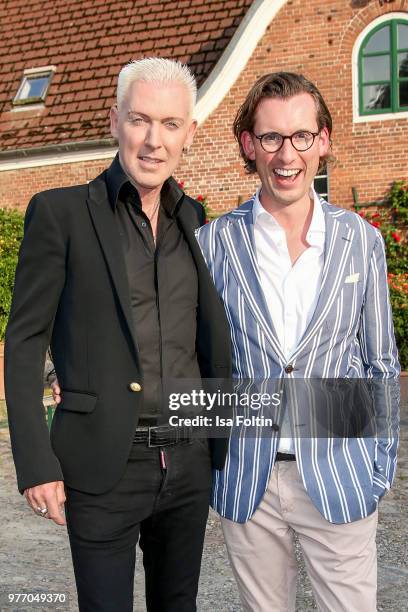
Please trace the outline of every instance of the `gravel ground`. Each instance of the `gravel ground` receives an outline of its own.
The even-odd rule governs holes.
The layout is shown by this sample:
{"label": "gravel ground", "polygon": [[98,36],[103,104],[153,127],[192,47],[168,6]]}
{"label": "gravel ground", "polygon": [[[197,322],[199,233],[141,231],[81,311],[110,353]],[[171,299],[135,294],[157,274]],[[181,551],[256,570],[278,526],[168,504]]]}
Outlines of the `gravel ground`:
{"label": "gravel ground", "polygon": [[[7,424],[0,414],[0,612],[36,610],[77,610],[73,573],[65,528],[61,528],[34,515],[16,489],[14,468],[12,462]],[[380,505],[380,517],[377,540],[378,544],[379,578],[378,609],[388,612],[408,612],[408,408],[406,404],[402,412],[400,458],[395,485]],[[241,610],[236,586],[229,566],[217,516],[211,512],[208,521],[198,600],[198,612],[237,612]],[[301,553],[298,548],[299,572],[297,607],[298,612],[315,610],[310,584],[305,573]],[[68,602],[43,604],[28,603],[10,604],[7,597],[11,593],[65,594]],[[135,612],[144,612],[143,597],[143,580],[140,554],[138,557],[135,585]]]}

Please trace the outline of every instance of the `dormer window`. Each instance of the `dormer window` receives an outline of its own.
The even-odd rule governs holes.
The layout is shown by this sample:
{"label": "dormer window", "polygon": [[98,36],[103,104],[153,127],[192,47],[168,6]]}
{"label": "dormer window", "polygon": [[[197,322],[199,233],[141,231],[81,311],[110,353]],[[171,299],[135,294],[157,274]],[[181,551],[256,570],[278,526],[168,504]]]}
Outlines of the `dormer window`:
{"label": "dormer window", "polygon": [[38,104],[44,102],[53,75],[56,69],[55,66],[49,66],[41,68],[26,69],[24,72],[23,77],[16,95],[13,101],[14,105]]}

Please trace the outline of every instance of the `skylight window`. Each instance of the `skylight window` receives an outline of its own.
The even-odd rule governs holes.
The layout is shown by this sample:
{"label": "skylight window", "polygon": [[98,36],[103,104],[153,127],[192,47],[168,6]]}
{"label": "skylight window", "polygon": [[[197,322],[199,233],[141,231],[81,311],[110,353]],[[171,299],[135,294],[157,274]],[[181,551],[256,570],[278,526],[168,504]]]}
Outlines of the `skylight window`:
{"label": "skylight window", "polygon": [[13,101],[13,105],[18,105],[38,103],[44,102],[55,68],[49,66],[43,68],[29,69],[24,72],[23,77],[16,95]]}

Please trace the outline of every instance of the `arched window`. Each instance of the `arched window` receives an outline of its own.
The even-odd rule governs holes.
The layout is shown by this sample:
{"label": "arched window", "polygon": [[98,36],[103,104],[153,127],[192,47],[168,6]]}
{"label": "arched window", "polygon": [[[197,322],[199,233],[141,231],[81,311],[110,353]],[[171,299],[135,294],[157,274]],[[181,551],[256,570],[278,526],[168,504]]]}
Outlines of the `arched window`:
{"label": "arched window", "polygon": [[408,17],[404,18],[391,19],[381,23],[369,31],[361,43],[358,54],[358,80],[359,102],[359,115],[363,116],[377,114],[408,112]]}

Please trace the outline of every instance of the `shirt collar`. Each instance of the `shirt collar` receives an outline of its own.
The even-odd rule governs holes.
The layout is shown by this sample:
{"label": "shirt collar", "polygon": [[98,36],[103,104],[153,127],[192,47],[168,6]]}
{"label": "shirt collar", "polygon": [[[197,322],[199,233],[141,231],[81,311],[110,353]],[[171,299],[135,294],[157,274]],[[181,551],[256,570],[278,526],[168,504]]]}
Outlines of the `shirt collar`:
{"label": "shirt collar", "polygon": [[322,249],[324,248],[325,237],[326,229],[325,222],[325,218],[320,199],[313,187],[311,189],[311,196],[313,196],[314,204],[313,213],[311,221],[307,235],[307,239],[308,243],[312,246],[316,246]]}
{"label": "shirt collar", "polygon": [[113,209],[115,210],[117,203],[118,198],[123,186],[130,182],[128,177],[122,168],[119,159],[119,155],[117,154],[112,162],[110,166],[107,170],[106,179],[109,201]]}
{"label": "shirt collar", "polygon": [[260,199],[261,187],[259,187],[255,194],[253,206],[253,220],[254,226],[258,221],[261,216],[268,219],[272,227],[277,229],[281,229],[281,227],[276,220],[273,215],[266,210],[261,203]]}
{"label": "shirt collar", "polygon": [[[107,185],[109,201],[114,211],[117,205],[118,199],[122,201],[130,200],[135,205],[139,207],[141,206],[139,194],[122,167],[119,158],[119,154],[117,154],[107,171]],[[179,210],[184,193],[176,181],[171,176],[163,185],[161,192],[161,204],[170,216],[176,216]]]}
{"label": "shirt collar", "polygon": [[[323,248],[325,235],[325,218],[321,203],[318,195],[313,187],[310,188],[310,196],[314,202],[312,218],[307,234],[307,240],[311,246],[317,246]],[[255,194],[253,206],[253,221],[254,225],[258,222],[261,216],[267,216],[270,222],[272,229],[283,230],[272,214],[265,210],[261,203],[260,198],[261,187],[259,187]]]}

